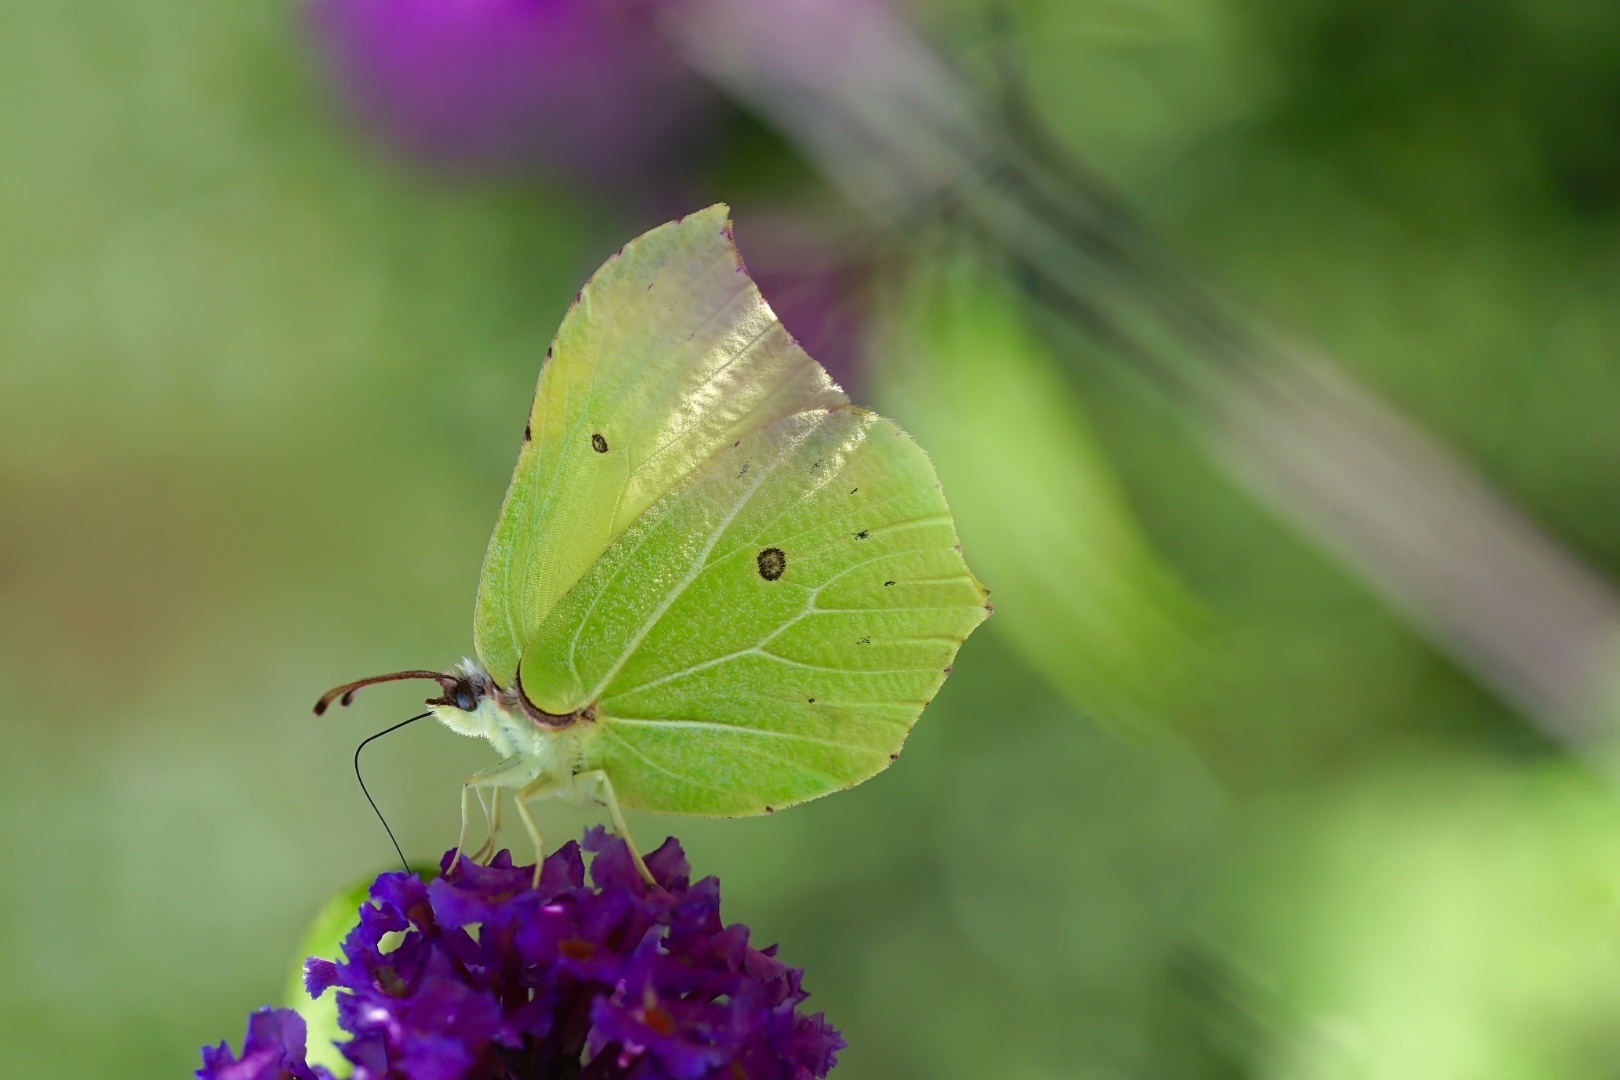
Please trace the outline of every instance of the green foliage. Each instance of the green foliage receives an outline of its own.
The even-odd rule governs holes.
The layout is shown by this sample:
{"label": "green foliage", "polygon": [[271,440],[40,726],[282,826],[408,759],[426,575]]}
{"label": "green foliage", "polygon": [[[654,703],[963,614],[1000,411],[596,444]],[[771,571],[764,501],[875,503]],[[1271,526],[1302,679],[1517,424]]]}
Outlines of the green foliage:
{"label": "green foliage", "polygon": [[1196,606],[1153,551],[1051,350],[1028,324],[1019,297],[995,271],[964,254],[919,264],[893,313],[881,371],[881,398],[930,450],[957,513],[964,541],[992,588],[999,615],[994,627],[1084,714],[1127,727],[1152,728],[1171,710],[1197,663]]}
{"label": "green foliage", "polygon": [[1613,1018],[1620,1007],[1620,932],[1615,899],[1620,893],[1620,814],[1611,792],[1566,763],[1516,769],[1461,756],[1352,778],[1265,808],[1211,893],[1212,975],[1225,994],[1287,1037],[1258,1046],[1257,1065],[1269,1075],[1507,1078],[1598,1075],[1620,1048]]}

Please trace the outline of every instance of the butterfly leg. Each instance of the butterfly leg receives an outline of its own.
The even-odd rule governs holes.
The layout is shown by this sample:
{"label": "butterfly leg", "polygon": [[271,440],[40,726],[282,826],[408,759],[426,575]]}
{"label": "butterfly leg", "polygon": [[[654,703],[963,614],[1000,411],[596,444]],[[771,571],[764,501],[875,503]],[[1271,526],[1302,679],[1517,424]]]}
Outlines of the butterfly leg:
{"label": "butterfly leg", "polygon": [[553,775],[541,775],[514,793],[514,805],[534,846],[536,854],[532,884],[538,888],[545,852],[542,836],[526,805],[528,801],[558,794],[562,786]]}
{"label": "butterfly leg", "polygon": [[461,795],[461,824],[454,855],[451,860],[449,869],[453,870],[461,857],[466,844],[467,834],[471,817],[469,799],[474,789],[470,781],[465,783]]}
{"label": "butterfly leg", "polygon": [[501,826],[500,818],[501,812],[501,789],[497,787],[490,787],[490,803],[485,806],[482,788],[474,787],[474,792],[485,815],[488,832],[485,840],[476,851],[469,856],[474,862],[481,862],[493,856],[497,849],[497,839]]}
{"label": "butterfly leg", "polygon": [[[489,822],[490,811],[481,788],[473,787],[472,793],[486,819],[486,826]],[[487,839],[485,844],[470,854],[469,858],[475,862],[479,861],[481,854],[487,846]]]}
{"label": "butterfly leg", "polygon": [[643,881],[650,885],[657,885],[646,866],[633,841],[609,777],[605,770],[597,769],[577,774],[574,778],[576,785],[596,784],[598,788],[597,799],[607,808],[616,833],[625,843],[637,870]]}
{"label": "butterfly leg", "polygon": [[496,840],[502,829],[502,810],[501,793],[499,789],[494,789],[492,793],[491,803],[492,807],[492,817],[490,823],[490,833],[489,840],[491,858],[494,855],[497,847]]}
{"label": "butterfly leg", "polygon": [[521,787],[534,778],[534,766],[520,757],[511,757],[474,774],[464,782],[461,800],[461,829],[456,848],[450,864],[452,869],[463,856],[470,819],[470,797],[484,788]]}

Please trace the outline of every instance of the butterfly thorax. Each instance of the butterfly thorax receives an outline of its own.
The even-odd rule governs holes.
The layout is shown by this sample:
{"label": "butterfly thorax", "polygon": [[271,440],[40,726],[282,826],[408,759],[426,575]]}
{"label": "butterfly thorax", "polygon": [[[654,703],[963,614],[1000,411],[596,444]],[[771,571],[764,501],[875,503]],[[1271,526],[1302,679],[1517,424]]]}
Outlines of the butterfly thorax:
{"label": "butterfly thorax", "polygon": [[497,686],[480,665],[465,660],[454,670],[454,682],[447,686],[443,696],[429,703],[433,716],[457,734],[486,739],[503,758],[516,758],[532,763],[540,772],[572,773],[593,728],[594,711],[587,708],[572,714],[556,715],[543,712],[527,700],[518,688],[508,689]]}

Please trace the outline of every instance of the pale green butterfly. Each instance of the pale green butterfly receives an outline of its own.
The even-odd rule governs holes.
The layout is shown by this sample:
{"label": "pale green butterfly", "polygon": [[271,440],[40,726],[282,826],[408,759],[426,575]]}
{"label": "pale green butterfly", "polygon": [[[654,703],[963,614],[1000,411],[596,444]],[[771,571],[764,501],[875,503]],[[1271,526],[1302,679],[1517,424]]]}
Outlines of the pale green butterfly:
{"label": "pale green butterfly", "polygon": [[316,711],[372,682],[435,678],[444,694],[428,701],[433,715],[456,733],[488,739],[504,759],[464,782],[461,837],[465,841],[472,794],[495,798],[490,839],[472,857],[492,851],[501,789],[513,789],[515,806],[540,858],[544,844],[525,803],[550,795],[602,802],[619,833],[629,840],[620,807],[679,814],[737,816],[766,813],[855,785],[887,767],[948,672],[958,647],[990,611],[987,595],[963,561],[950,513],[928,457],[895,423],[857,407],[783,328],[747,274],[731,237],[728,209],[720,204],[642,235],[607,261],[576,296],[546,356],[513,477],[484,560],[473,629],[478,659],[446,672],[408,671],[349,683],[323,696]]}

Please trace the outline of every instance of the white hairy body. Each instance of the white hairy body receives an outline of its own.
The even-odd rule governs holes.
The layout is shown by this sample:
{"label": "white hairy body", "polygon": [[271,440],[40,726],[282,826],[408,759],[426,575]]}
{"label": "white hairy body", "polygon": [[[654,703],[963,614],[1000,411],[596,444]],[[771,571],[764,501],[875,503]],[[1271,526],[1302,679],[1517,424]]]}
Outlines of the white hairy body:
{"label": "white hairy body", "polygon": [[[606,772],[584,767],[584,748],[595,733],[592,721],[581,716],[557,727],[536,722],[515,692],[498,690],[480,666],[465,659],[456,672],[476,696],[476,706],[469,710],[451,702],[430,705],[432,716],[455,733],[487,740],[502,759],[465,780],[461,802],[461,831],[456,850],[458,858],[465,849],[472,797],[477,797],[489,820],[490,834],[484,845],[470,856],[476,860],[492,853],[500,819],[500,791],[511,789],[515,808],[539,855],[545,853],[541,834],[526,804],[537,799],[560,797],[579,806],[592,801],[606,805],[618,833],[630,846],[631,854],[644,879],[651,880],[633,844]],[[484,792],[490,793],[490,804],[484,804]]]}

